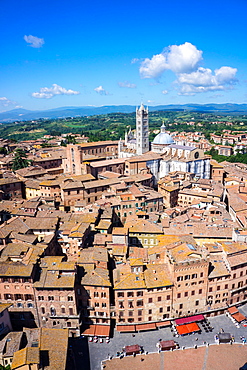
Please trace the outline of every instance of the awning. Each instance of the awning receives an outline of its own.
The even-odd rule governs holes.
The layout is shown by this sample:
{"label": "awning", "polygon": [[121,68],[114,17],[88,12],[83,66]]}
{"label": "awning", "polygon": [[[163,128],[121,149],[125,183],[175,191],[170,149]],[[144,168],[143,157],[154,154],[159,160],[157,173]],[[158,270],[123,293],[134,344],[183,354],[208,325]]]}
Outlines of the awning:
{"label": "awning", "polygon": [[201,330],[197,323],[193,322],[193,323],[186,324],[187,328],[189,332],[189,333],[196,332]]}
{"label": "awning", "polygon": [[238,322],[240,322],[246,319],[246,317],[242,314],[240,312],[236,312],[238,313],[232,314],[232,317]]}
{"label": "awning", "polygon": [[199,321],[203,321],[205,319],[203,315],[196,315],[187,317],[183,318],[177,319],[175,321],[176,325],[181,325],[185,324]]}
{"label": "awning", "polygon": [[200,331],[201,330],[198,325],[194,322],[195,323],[188,323],[190,324],[176,326],[176,329],[179,335],[183,335],[188,334],[194,332]]}
{"label": "awning", "polygon": [[154,330],[156,329],[156,327],[155,323],[148,323],[144,324],[137,324],[136,327],[136,331]]}
{"label": "awning", "polygon": [[237,310],[236,306],[231,306],[233,307],[230,307],[226,310],[232,315],[236,313],[238,313],[238,308]]}
{"label": "awning", "polygon": [[89,327],[84,330],[82,334],[83,335],[85,335],[94,336],[95,334],[96,325],[89,325]]}
{"label": "awning", "polygon": [[187,329],[186,325],[179,325],[181,326],[177,326],[176,329],[179,335],[185,335],[189,333],[188,329]]}
{"label": "awning", "polygon": [[162,341],[160,342],[160,346],[161,350],[167,350],[174,349],[176,348],[176,344],[173,340],[170,340],[166,341]]}
{"label": "awning", "polygon": [[108,325],[96,325],[96,327],[95,334],[93,335],[100,336],[109,337],[110,330],[110,326]]}
{"label": "awning", "polygon": [[163,322],[159,322],[155,323],[155,324],[157,328],[162,327],[164,327],[171,326],[171,322],[169,321],[165,321]]}
{"label": "awning", "polygon": [[125,346],[124,350],[127,355],[130,354],[128,355],[135,353],[137,354],[138,353],[141,351],[141,347],[138,345],[131,345],[129,346]]}
{"label": "awning", "polygon": [[134,332],[136,331],[135,326],[136,325],[117,325],[117,331],[122,332]]}

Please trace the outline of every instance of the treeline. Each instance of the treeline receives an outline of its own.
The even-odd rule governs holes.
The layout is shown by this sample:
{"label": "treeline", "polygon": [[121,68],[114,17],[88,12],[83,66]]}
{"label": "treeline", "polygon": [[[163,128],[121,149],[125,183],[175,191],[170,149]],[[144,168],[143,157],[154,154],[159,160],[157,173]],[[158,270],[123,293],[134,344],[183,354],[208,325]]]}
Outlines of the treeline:
{"label": "treeline", "polygon": [[210,151],[204,153],[206,154],[210,154],[214,160],[215,159],[218,163],[225,161],[232,163],[242,163],[247,164],[247,154],[243,154],[239,152],[230,156],[227,156],[219,155],[217,150],[213,148],[211,148]]}
{"label": "treeline", "polygon": [[[18,141],[42,138],[44,135],[59,136],[70,133],[88,136],[90,141],[118,140],[120,137],[124,138],[125,131],[130,127],[133,129],[135,128],[135,113],[113,113],[84,117],[72,117],[57,119],[41,119],[33,121],[27,121],[4,124],[0,125],[0,137],[6,139],[6,138]],[[160,128],[163,121],[170,132],[179,131],[189,131],[193,132],[198,131],[204,133],[208,139],[211,133],[216,132],[221,132],[226,129],[235,130],[241,130],[246,131],[247,127],[247,120],[246,116],[221,116],[210,113],[179,111],[155,111],[149,113],[150,142],[155,135],[152,131]],[[228,122],[232,122],[230,127]],[[189,121],[193,124],[188,125]]]}

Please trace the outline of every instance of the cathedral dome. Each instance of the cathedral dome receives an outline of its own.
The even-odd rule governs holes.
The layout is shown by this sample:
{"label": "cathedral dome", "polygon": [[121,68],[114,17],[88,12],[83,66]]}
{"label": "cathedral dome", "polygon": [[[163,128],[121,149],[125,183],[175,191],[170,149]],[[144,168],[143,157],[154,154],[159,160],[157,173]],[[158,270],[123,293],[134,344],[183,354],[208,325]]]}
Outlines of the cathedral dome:
{"label": "cathedral dome", "polygon": [[161,127],[161,130],[159,134],[157,135],[156,136],[153,141],[153,144],[157,144],[166,145],[173,144],[174,142],[171,136],[167,133],[166,134],[164,123],[163,123]]}

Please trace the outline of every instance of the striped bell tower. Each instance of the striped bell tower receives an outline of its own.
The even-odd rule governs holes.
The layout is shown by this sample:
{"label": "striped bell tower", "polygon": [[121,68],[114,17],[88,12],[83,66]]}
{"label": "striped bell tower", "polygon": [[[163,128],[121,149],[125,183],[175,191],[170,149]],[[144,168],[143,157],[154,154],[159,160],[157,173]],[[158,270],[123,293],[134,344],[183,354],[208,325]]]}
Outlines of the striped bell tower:
{"label": "striped bell tower", "polygon": [[141,155],[149,151],[149,131],[148,112],[148,108],[145,108],[143,104],[141,104],[140,108],[136,107],[136,153],[137,155]]}

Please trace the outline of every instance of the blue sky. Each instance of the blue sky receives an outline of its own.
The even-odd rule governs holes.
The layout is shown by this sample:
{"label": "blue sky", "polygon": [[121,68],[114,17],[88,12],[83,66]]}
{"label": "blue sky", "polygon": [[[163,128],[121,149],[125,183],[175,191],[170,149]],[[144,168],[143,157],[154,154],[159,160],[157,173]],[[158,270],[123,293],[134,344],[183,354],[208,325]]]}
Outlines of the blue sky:
{"label": "blue sky", "polygon": [[141,102],[148,105],[222,102],[239,103],[247,103],[247,21],[247,0],[182,1],[158,0],[151,1],[127,0],[123,2],[114,0],[95,1],[73,0],[36,0],[31,1],[3,0],[0,4],[1,53],[0,64],[0,112],[20,107],[33,110],[50,109],[63,106],[112,105],[132,104],[137,106]]}

